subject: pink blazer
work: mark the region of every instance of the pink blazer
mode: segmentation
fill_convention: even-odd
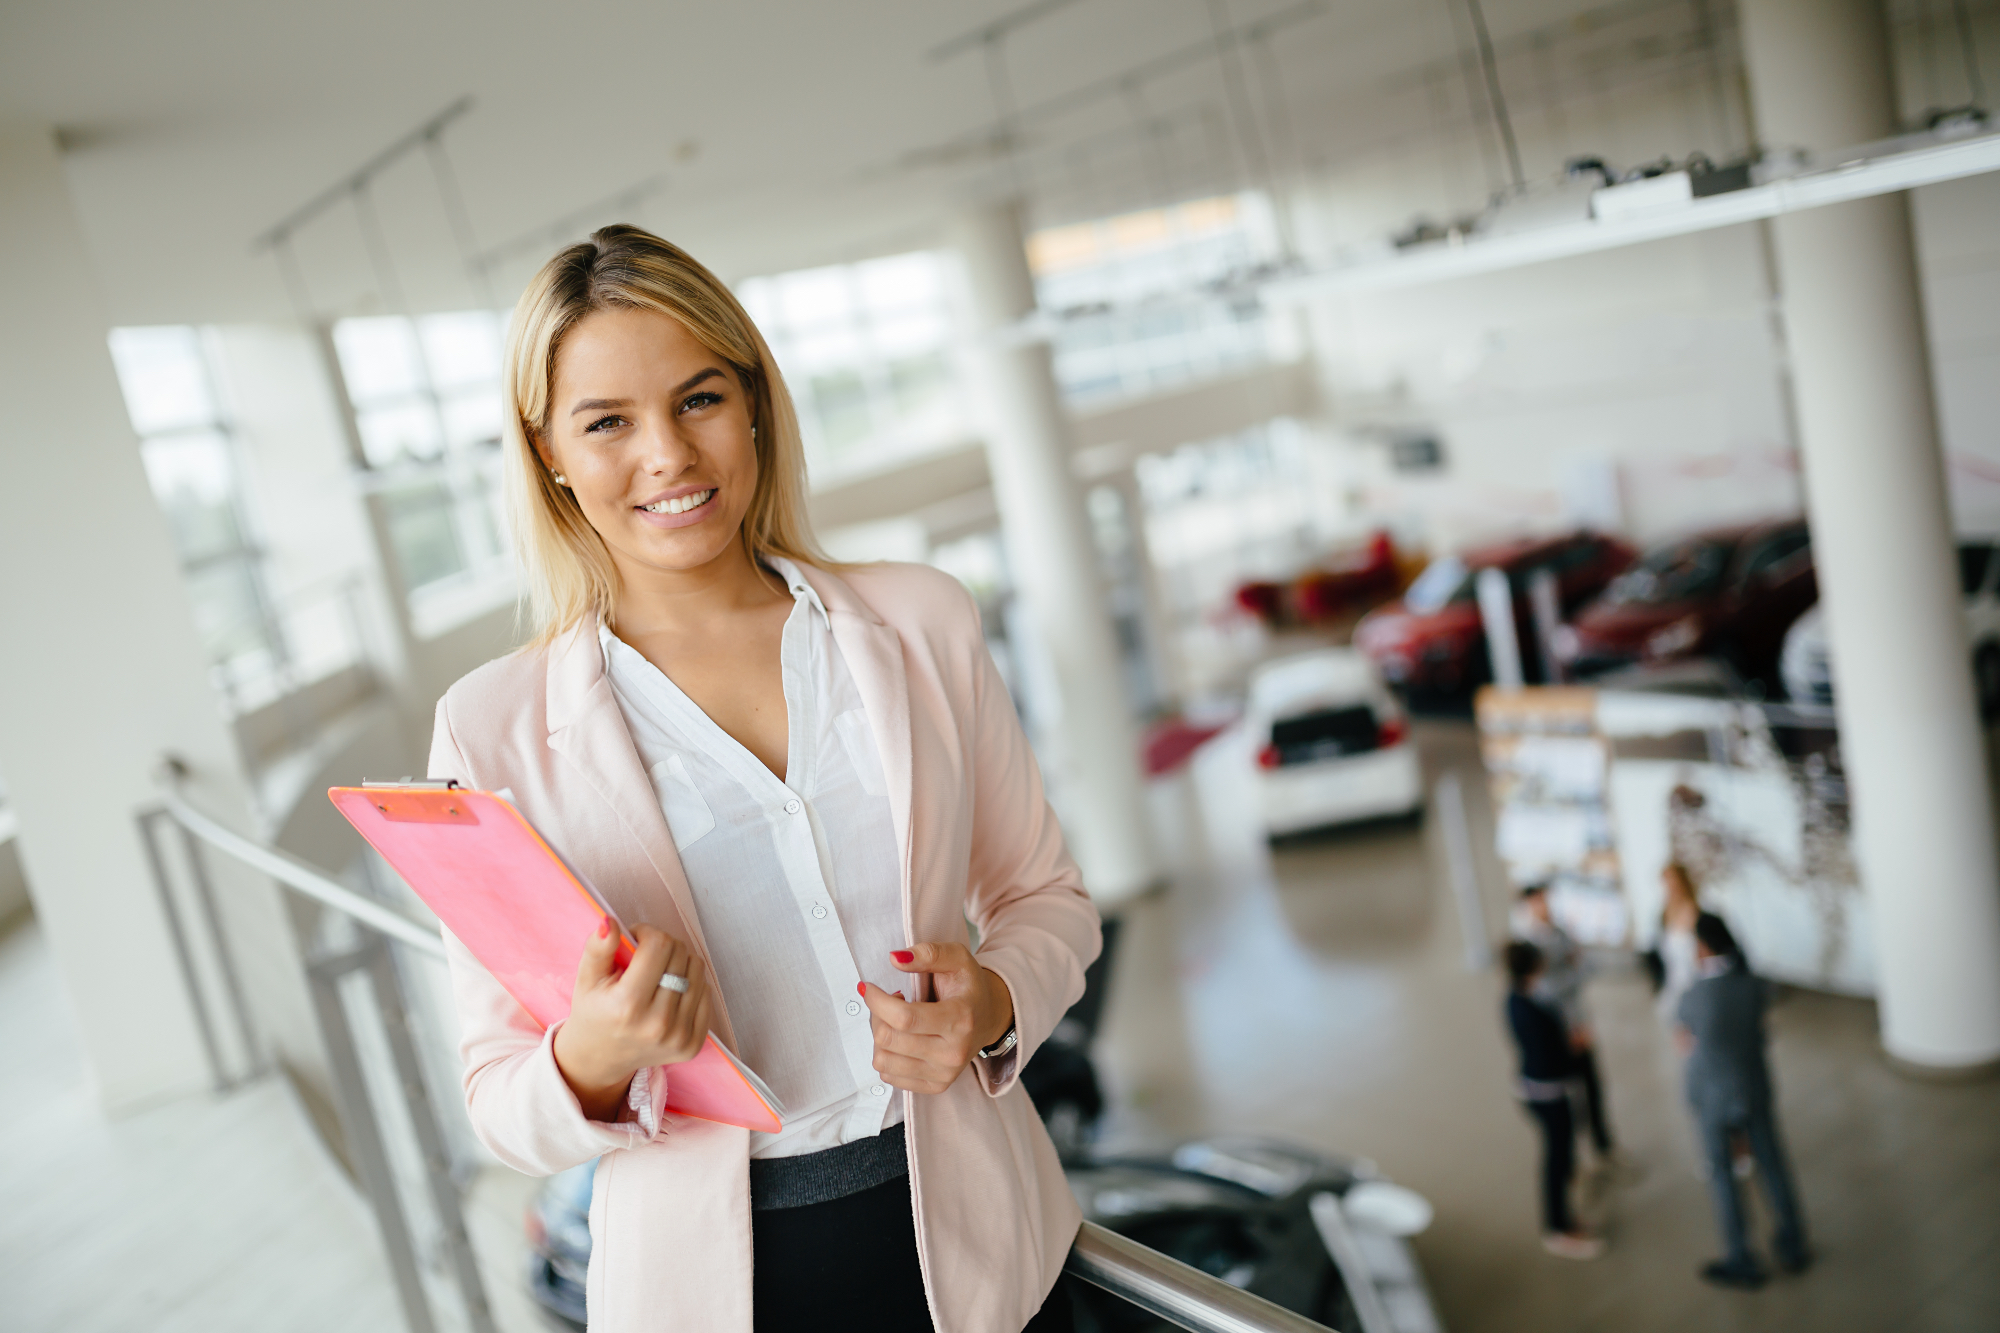
[[[1081,1220],[1055,1152],[1016,1075],[1083,990],[1083,970],[1100,949],[1099,921],[1044,795],[1038,768],[983,641],[975,605],[953,578],[924,566],[882,564],[838,576],[806,566],[803,572],[828,610],[833,635],[862,694],[888,781],[901,855],[905,941],[970,942],[967,919],[979,930],[978,959],[1010,987],[1019,1035],[1018,1057],[993,1076],[970,1071],[940,1095],[903,1094],[916,1239],[933,1321],[939,1333],[1019,1333],[1056,1281]],[[593,1333],[752,1333],[748,1131],[670,1115],[651,1137],[636,1123],[586,1120],[551,1057],[552,1037],[447,933],[462,1039],[467,1107],[478,1136],[503,1161],[526,1174],[548,1175],[598,1157],[590,1220],[593,1243],[587,1291]],[[594,620],[541,649],[524,649],[468,674],[438,704],[429,774],[485,789],[509,787],[522,812],[589,877],[628,923],[649,923],[707,950],[675,844],[606,679]],[[718,996],[717,1035],[733,1045],[725,994]]]

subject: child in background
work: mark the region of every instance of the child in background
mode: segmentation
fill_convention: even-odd
[[[1544,957],[1535,945],[1518,939],[1507,946],[1505,958],[1510,984],[1504,1012],[1521,1059],[1517,1093],[1543,1136],[1542,1183],[1543,1246],[1553,1256],[1581,1260],[1597,1259],[1604,1251],[1603,1241],[1579,1228],[1571,1213],[1569,1194],[1575,1168],[1575,1124],[1570,1108],[1568,1082],[1577,1070],[1568,1027],[1561,1015],[1533,996],[1546,967]]]

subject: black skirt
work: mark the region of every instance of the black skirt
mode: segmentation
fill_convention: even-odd
[[[753,1177],[753,1305],[756,1333],[794,1333],[805,1328],[820,1333],[932,1333],[916,1242],[907,1168],[891,1178],[842,1196],[799,1206],[756,1206],[757,1199],[770,1197]],[[1040,1312],[1028,1323],[1023,1333],[1073,1333],[1072,1315],[1066,1279],[1058,1282]]]

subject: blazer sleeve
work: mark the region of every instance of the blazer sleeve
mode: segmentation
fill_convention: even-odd
[[[997,1059],[972,1061],[984,1088],[992,1097],[1004,1094],[1084,989],[1084,971],[1101,949],[1100,921],[1045,795],[1042,778],[1010,696],[979,634],[977,612],[967,595],[976,658],[970,752],[972,828],[967,913],[980,933],[977,961],[1002,978],[1012,997],[1018,1041],[1013,1050]]]
[[[468,1118],[481,1142],[507,1165],[528,1175],[551,1175],[595,1158],[610,1150],[637,1146],[666,1134],[668,1118],[662,1114],[663,1081],[634,1079],[634,1091],[616,1124],[589,1120],[557,1067],[551,1047],[560,1022],[545,1030],[449,930],[443,932],[459,1026]],[[472,785],[477,783],[451,729],[447,696],[438,705],[428,772]]]

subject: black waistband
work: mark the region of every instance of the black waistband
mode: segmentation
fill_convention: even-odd
[[[877,1135],[816,1152],[786,1157],[749,1160],[749,1179],[752,1210],[761,1211],[802,1207],[846,1197],[906,1175],[908,1169],[903,1123],[898,1123]]]

